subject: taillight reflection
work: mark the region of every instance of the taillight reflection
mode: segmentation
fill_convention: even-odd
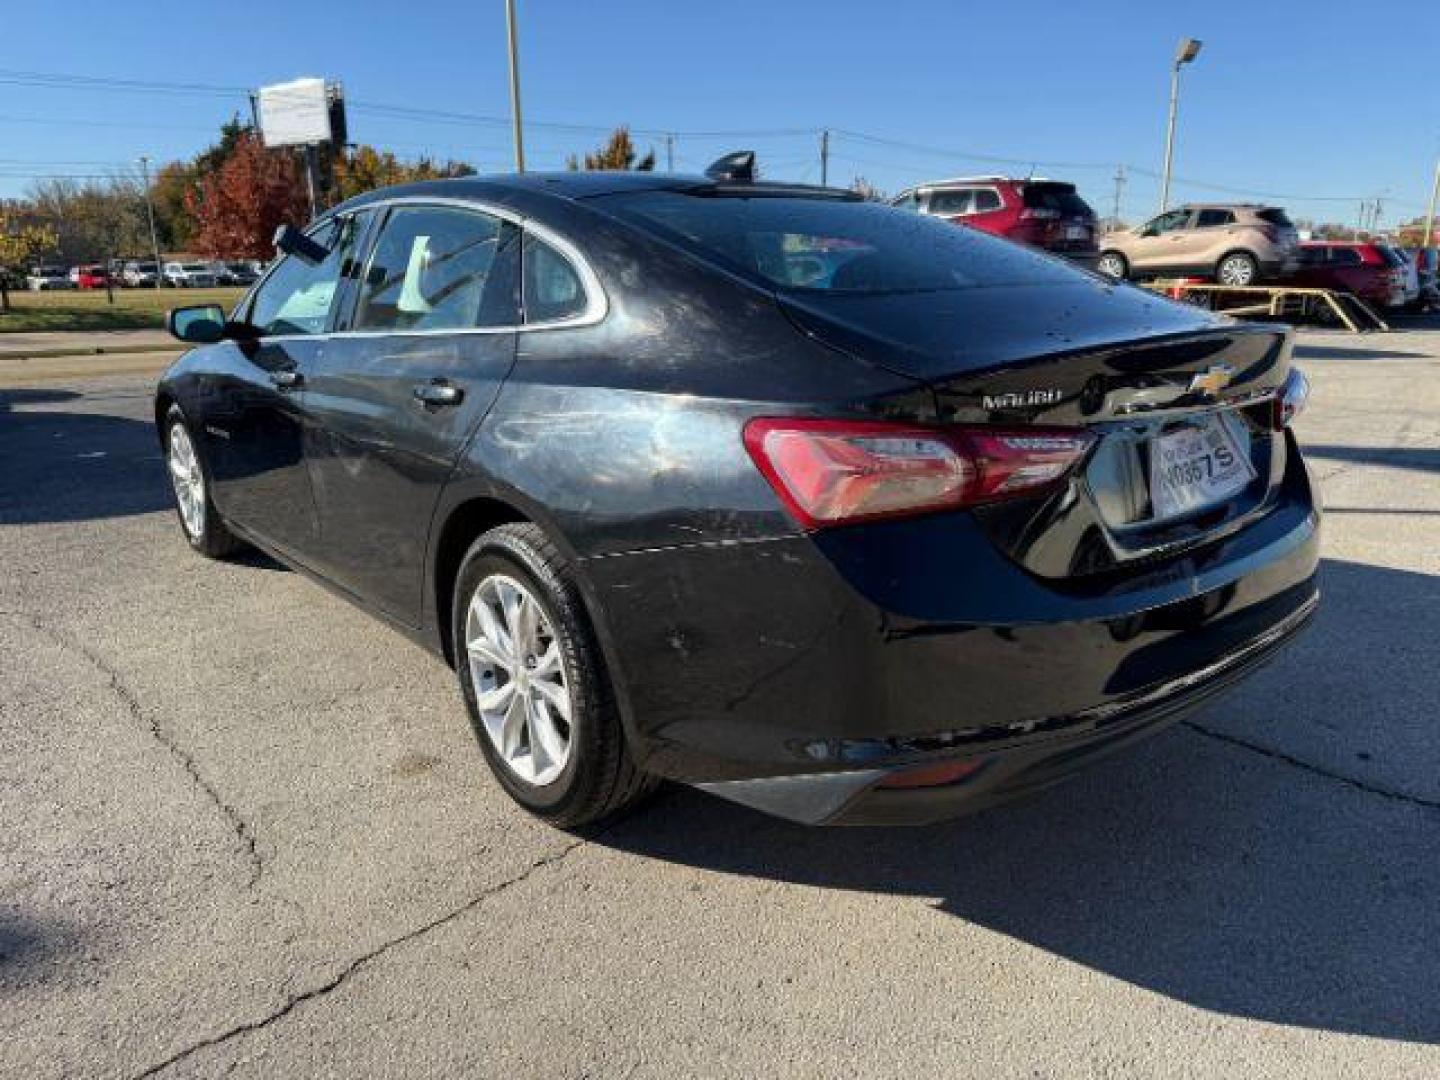
[[[1285,382],[1276,394],[1274,401],[1273,426],[1278,430],[1288,427],[1292,422],[1305,408],[1310,394],[1310,382],[1298,369],[1292,369]]]

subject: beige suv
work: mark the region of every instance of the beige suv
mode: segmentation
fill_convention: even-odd
[[[1101,239],[1097,270],[1116,278],[1180,277],[1199,276],[1228,285],[1252,285],[1261,280],[1284,277],[1296,269],[1298,254],[1298,234],[1283,209],[1247,204],[1192,204],[1166,211],[1138,228],[1109,233]]]

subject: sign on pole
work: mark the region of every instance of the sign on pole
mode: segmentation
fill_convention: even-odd
[[[259,124],[263,141],[267,147],[315,145],[332,139],[330,106],[325,81],[320,78],[304,78],[261,88],[258,93]]]

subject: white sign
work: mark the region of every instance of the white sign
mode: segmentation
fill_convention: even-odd
[[[269,147],[315,144],[330,141],[331,135],[325,81],[319,78],[303,78],[286,83],[261,88],[258,93],[259,119],[263,142]]]

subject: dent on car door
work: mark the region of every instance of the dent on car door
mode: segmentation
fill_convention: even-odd
[[[318,535],[318,522],[305,461],[307,381],[317,369],[351,225],[348,221],[332,219],[315,227],[309,235],[330,252],[320,263],[311,264],[292,254],[281,260],[256,290],[239,316],[255,330],[255,338],[226,344],[226,362],[203,429],[217,505],[232,522],[300,561],[307,561]]]
[[[395,619],[418,626],[428,533],[436,502],[461,452],[495,398],[514,361],[518,321],[519,227],[495,216],[455,205],[401,205],[389,208],[354,285],[353,311],[343,331],[331,337],[323,364],[308,390],[315,431],[308,458],[321,525],[325,574]]]

